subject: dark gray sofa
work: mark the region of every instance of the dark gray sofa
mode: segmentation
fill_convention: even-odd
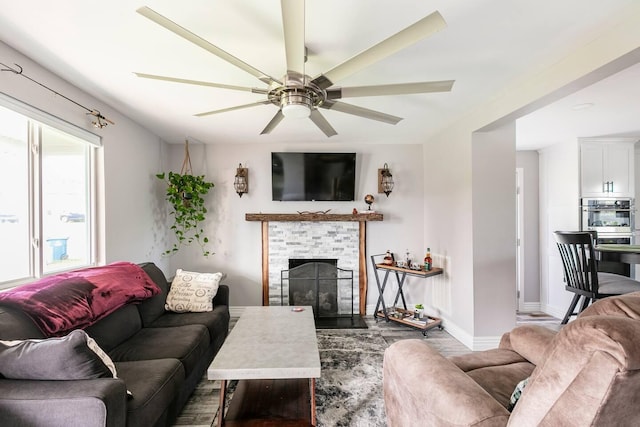
[[[164,304],[170,286],[161,270],[153,263],[139,264],[163,292],[138,304],[126,305],[90,326],[84,329],[115,362],[118,378],[58,381],[0,379],[0,426],[115,426],[167,426],[174,421],[226,338],[229,324],[229,287],[221,284],[214,299],[214,311],[201,313],[174,313],[165,311]],[[18,340],[30,338],[44,338],[43,334],[30,318],[18,310],[0,305],[0,340]],[[127,397],[127,389],[131,392],[132,397]]]

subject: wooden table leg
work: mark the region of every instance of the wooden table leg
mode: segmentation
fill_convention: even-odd
[[[316,382],[315,378],[310,378],[310,398],[311,420],[311,425],[315,427],[317,425],[316,420],[316,412],[315,391],[315,382]]]
[[[226,392],[226,380],[221,380],[220,396],[219,401],[218,427],[222,427],[224,423],[225,408]]]

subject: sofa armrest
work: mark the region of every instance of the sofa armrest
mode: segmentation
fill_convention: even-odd
[[[98,426],[117,427],[126,425],[127,406],[126,387],[123,380],[115,378],[105,378],[89,380],[52,381],[18,380],[0,379],[0,425],[56,426],[65,427],[77,424],[81,421],[82,425],[88,427]]]
[[[228,306],[229,304],[229,286],[227,285],[220,284],[217,291],[216,295],[213,300],[213,305],[215,306],[224,305]]]
[[[513,350],[533,364],[537,366],[544,361],[546,352],[558,332],[538,325],[525,325],[514,328],[509,334],[509,338],[510,344]]]
[[[510,413],[472,379],[450,361],[422,341],[410,339],[398,341],[387,348],[384,355],[383,370],[383,389],[388,426],[393,427],[419,425],[427,420],[430,426],[506,426]]]

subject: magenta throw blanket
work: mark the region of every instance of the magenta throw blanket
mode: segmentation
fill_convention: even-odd
[[[103,318],[126,304],[141,301],[160,293],[160,289],[139,265],[125,262],[118,262],[104,266],[89,268],[50,276],[29,284],[4,292],[0,292],[0,303],[20,309],[30,316],[46,336],[63,336],[73,329],[84,328]]]

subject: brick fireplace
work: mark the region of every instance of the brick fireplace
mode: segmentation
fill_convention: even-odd
[[[353,312],[366,315],[367,274],[366,259],[366,222],[371,221],[383,221],[383,215],[376,214],[246,214],[246,221],[260,221],[262,225],[262,257],[263,305],[281,305],[281,271],[289,269],[289,258],[332,258],[337,260],[337,267],[354,272],[354,303]],[[345,304],[344,298],[340,303]]]
[[[331,258],[336,260],[336,267],[341,269],[354,271],[354,283],[359,283],[358,263],[359,259],[359,228],[358,223],[348,222],[270,222],[269,227],[269,305],[281,305],[281,271],[289,269],[289,259],[305,259],[309,261]],[[350,290],[339,293],[342,297],[338,304],[341,308],[340,313],[351,312]],[[352,311],[358,313],[359,292],[355,290],[354,295],[355,306]]]

